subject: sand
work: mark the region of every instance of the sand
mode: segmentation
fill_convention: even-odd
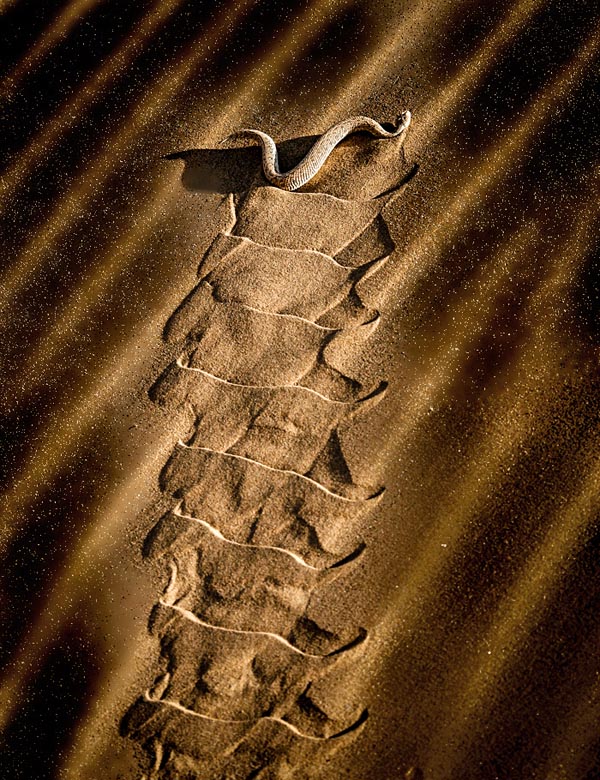
[[[0,196],[5,253],[2,281],[5,522],[2,529],[0,763],[7,777],[136,780],[310,780],[465,780],[591,780],[598,774],[598,604],[597,529],[599,494],[597,245],[598,159],[591,102],[600,36],[592,4],[435,2],[186,3],[66,3],[32,16],[27,0],[1,10],[11,34],[6,48],[5,175]],[[257,127],[277,139],[284,169],[296,163],[330,124],[358,112],[390,123],[406,108],[414,115],[406,141],[355,135],[336,148],[318,176],[295,194],[278,190],[263,180],[258,148],[221,139],[240,127]]]

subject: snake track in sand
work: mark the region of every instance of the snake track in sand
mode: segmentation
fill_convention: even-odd
[[[230,135],[226,141],[244,135],[250,135],[258,140],[262,148],[262,161],[264,175],[271,184],[287,191],[293,191],[309,182],[319,171],[335,147],[348,136],[357,132],[367,132],[378,138],[396,138],[405,133],[411,123],[411,112],[407,111],[398,117],[397,124],[394,130],[388,131],[374,119],[364,116],[353,116],[330,127],[314,144],[302,160],[287,172],[280,172],[277,147],[270,135],[258,130],[244,128]]]
[[[165,566],[165,586],[150,613],[148,629],[160,647],[153,680],[126,712],[120,730],[144,749],[141,758],[147,780],[212,780],[291,777],[307,780],[362,731],[369,713],[353,670],[370,642],[370,633],[347,615],[329,619],[318,612],[319,600],[337,602],[337,578],[345,576],[366,547],[360,528],[383,494],[385,486],[360,479],[346,456],[346,443],[340,433],[382,400],[387,384],[346,372],[346,364],[375,329],[381,315],[362,299],[362,282],[383,266],[396,247],[381,210],[402,191],[402,186],[367,200],[341,199],[325,193],[289,193],[314,176],[338,141],[360,128],[382,137],[399,136],[411,120],[405,113],[393,132],[364,117],[354,117],[326,131],[292,172],[277,175],[277,149],[270,137],[264,155],[278,177],[279,188],[256,185],[238,203],[230,193],[224,228],[214,237],[200,264],[197,282],[167,322],[164,338],[177,349],[149,393],[181,429],[158,479],[166,513],[157,519],[144,544],[144,555]]]

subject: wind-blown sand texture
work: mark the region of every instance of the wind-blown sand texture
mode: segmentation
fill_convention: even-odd
[[[596,4],[506,0],[496,3],[315,0],[288,3],[83,0],[46,3],[16,0],[0,5],[3,30],[1,231],[3,503],[1,592],[0,775],[27,780],[168,777],[292,778],[402,780],[591,780],[598,775],[599,507],[597,217],[599,160],[596,128],[599,22]],[[316,177],[293,194],[265,182],[257,145],[223,138],[242,127],[259,128],[277,140],[282,171],[292,169],[330,125],[357,114],[392,124],[405,108],[413,113],[406,140],[353,135],[336,147]]]

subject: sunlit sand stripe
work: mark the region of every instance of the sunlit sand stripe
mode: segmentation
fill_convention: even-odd
[[[115,161],[127,153],[128,145],[145,132],[152,121],[175,97],[178,89],[193,73],[202,58],[212,58],[224,39],[231,34],[234,25],[258,0],[240,0],[231,11],[220,16],[214,24],[204,29],[200,38],[190,43],[182,56],[181,62],[170,71],[139,99],[118,130],[105,140],[101,151],[85,169],[78,181],[63,199],[59,201],[43,226],[38,229],[0,281],[2,307],[8,316],[10,302],[41,266],[44,260],[53,250],[55,242],[80,220],[90,202],[113,174]],[[152,208],[147,202],[141,207]]]
[[[136,56],[140,54],[150,38],[159,30],[162,24],[177,8],[183,0],[158,0],[153,9],[145,16],[135,21],[133,30],[128,33],[117,50],[107,55],[100,67],[87,78],[74,95],[69,96],[66,102],[31,141],[27,148],[18,153],[13,164],[5,173],[0,184],[0,208],[4,207],[9,199],[32,171],[37,163],[44,158],[50,148],[72,127],[81,121],[83,112],[99,98],[109,85],[123,73]]]
[[[480,641],[477,665],[458,695],[460,706],[456,708],[451,721],[439,736],[439,748],[445,750],[447,773],[452,776],[452,770],[470,746],[470,735],[477,735],[478,731],[473,722],[488,711],[499,681],[522,650],[525,641],[546,611],[552,608],[553,597],[559,589],[566,568],[576,557],[586,543],[586,539],[596,518],[600,485],[600,461],[595,447],[592,458],[588,458],[588,470],[579,493],[566,508],[559,511],[545,538],[536,551],[527,561],[521,576],[514,585],[503,597],[502,604],[493,620],[493,627]],[[453,762],[448,749],[449,745],[460,745],[460,750],[455,751]],[[469,664],[465,664],[465,669],[474,668]]]
[[[43,31],[37,41],[32,45],[27,53],[19,63],[5,76],[0,85],[0,101],[13,96],[22,78],[41,61],[61,39],[65,38],[82,17],[96,5],[100,4],[104,0],[72,0],[60,13],[47,29]],[[12,3],[0,3],[0,12],[6,10]]]
[[[549,349],[556,341],[556,329],[562,326],[561,316],[565,309],[565,302],[570,300],[571,292],[581,270],[582,263],[594,248],[594,243],[597,238],[597,226],[600,213],[599,183],[600,165],[590,170],[588,175],[579,182],[580,201],[575,224],[562,249],[557,251],[552,271],[543,280],[538,293],[538,301],[533,319],[537,332],[538,344],[541,349],[543,341]],[[566,215],[563,210],[562,219]]]
[[[599,27],[597,27],[575,54],[573,58],[531,103],[516,124],[507,128],[504,140],[489,147],[480,156],[480,162],[463,179],[451,195],[435,209],[435,214],[426,223],[415,238],[402,252],[404,259],[401,279],[394,278],[381,286],[383,300],[393,295],[395,301],[409,298],[420,278],[425,277],[435,263],[441,247],[448,244],[469,218],[468,214],[477,214],[477,206],[523,158],[540,129],[557,111],[560,104],[591,64],[600,47]],[[420,119],[423,124],[427,124],[427,116]]]

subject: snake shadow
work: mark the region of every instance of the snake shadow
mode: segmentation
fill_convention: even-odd
[[[323,192],[344,198],[357,196],[353,193],[360,191],[360,197],[377,197],[416,173],[417,167],[406,163],[401,143],[390,143],[390,139],[376,139],[366,133],[359,132],[345,139],[334,149],[323,167],[314,178],[301,188],[300,192]],[[241,195],[253,187],[270,186],[262,171],[261,147],[256,144],[231,148],[200,148],[177,151],[163,156],[165,160],[183,160],[182,184],[187,190],[195,192]],[[310,135],[277,142],[281,170],[288,170],[300,162],[321,135]],[[388,130],[394,126],[382,123]]]

